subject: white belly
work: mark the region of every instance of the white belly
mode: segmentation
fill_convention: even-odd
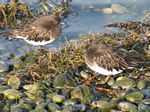
[[[18,36],[15,38],[19,38],[23,39],[30,44],[35,45],[45,45],[53,42],[55,39],[51,39],[48,41],[44,41],[44,40],[40,42],[41,41],[36,41],[36,42],[31,40],[27,40],[26,38],[21,36]]]
[[[118,70],[114,69],[111,71],[106,70],[108,69],[104,69],[100,67],[95,63],[96,64],[94,64],[91,66],[88,65],[89,67],[90,68],[94,71],[99,73],[103,75],[115,75],[122,72],[123,70],[116,71]]]

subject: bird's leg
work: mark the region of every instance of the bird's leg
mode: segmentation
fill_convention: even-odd
[[[91,81],[97,77],[101,75],[102,74],[97,74],[95,75],[85,82],[85,84],[86,84],[90,85]]]

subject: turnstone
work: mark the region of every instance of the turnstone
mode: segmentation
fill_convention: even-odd
[[[30,44],[35,45],[39,45],[40,47],[40,48],[44,45],[48,44],[52,42],[60,35],[61,31],[60,17],[55,15],[49,15],[51,16],[46,16],[35,19],[34,21],[25,25],[21,28],[13,30],[11,30],[7,33],[15,35],[15,38],[19,38],[23,39]]]
[[[116,48],[107,46],[103,44],[95,44],[91,43],[86,46],[86,52],[87,52],[85,57],[85,61],[89,68],[96,72],[100,74],[105,75],[107,76],[104,82],[103,80],[103,83],[105,83],[109,80],[111,75],[115,75],[120,73],[124,70],[127,69],[131,69],[135,67],[137,67],[140,62],[132,57],[122,52]]]

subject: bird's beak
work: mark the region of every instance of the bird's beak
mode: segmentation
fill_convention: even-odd
[[[60,24],[66,24],[66,22],[60,22]]]

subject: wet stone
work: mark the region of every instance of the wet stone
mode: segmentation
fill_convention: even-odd
[[[76,106],[80,111],[85,112],[87,110],[88,106],[89,105],[83,104],[77,104],[73,105]]]
[[[134,80],[130,79],[123,79],[125,80],[120,80],[116,82],[112,85],[111,86],[112,88],[117,89],[118,87],[122,87],[123,89],[127,89],[135,87],[136,84]]]
[[[137,88],[141,90],[141,89],[145,89],[147,87],[147,83],[146,80],[140,80],[137,85]]]
[[[0,93],[4,93],[2,92],[10,88],[9,86],[1,85],[0,86]]]
[[[71,105],[69,104],[73,105],[78,104],[82,101],[78,98],[74,98],[70,99],[65,99],[63,102],[64,105]]]
[[[139,101],[143,99],[144,97],[144,95],[140,92],[134,92],[130,93],[126,95],[125,96],[126,100],[129,101],[134,101],[132,102],[136,101]]]
[[[9,65],[5,62],[1,60],[0,61],[0,72],[7,72],[9,69]]]
[[[30,84],[29,85],[25,85],[24,84],[23,89],[28,90],[32,90],[32,86],[34,85]]]
[[[123,101],[125,102],[120,102],[117,107],[121,110],[124,111],[130,111],[137,110],[137,106],[128,102],[127,102]]]
[[[81,99],[85,97],[83,96],[88,96],[92,94],[91,91],[91,90],[88,86],[82,85],[78,85],[80,86],[76,86],[71,92],[71,98],[80,98]]]
[[[121,14],[127,12],[127,9],[125,7],[118,4],[112,4],[111,7],[112,10],[117,13]]]
[[[150,110],[150,106],[143,104],[139,104],[138,107],[139,112],[149,112]]]
[[[20,108],[14,108],[14,109],[9,112],[22,112],[24,111]]]
[[[104,100],[100,100],[98,101],[93,101],[92,103],[92,107],[95,107],[93,108],[97,107],[101,107],[109,102]]]
[[[111,86],[111,85],[115,83],[115,80],[113,78],[109,78],[111,79],[106,83]]]
[[[10,79],[8,81],[8,85],[12,87],[14,89],[18,89],[20,85],[20,79],[18,77],[14,76],[10,77]]]
[[[45,96],[45,95],[42,90],[32,90],[30,91],[26,91],[25,93],[28,97],[32,99],[39,98],[44,98]]]
[[[14,89],[8,89],[4,91],[3,92],[4,96],[8,98],[9,99],[20,99],[22,97],[22,93],[21,92]]]
[[[150,105],[150,99],[145,99],[143,100],[142,100],[138,103],[142,103],[145,104]]]
[[[41,90],[45,89],[45,87],[43,83],[39,82],[35,82],[32,86],[31,90]]]
[[[36,109],[29,111],[30,112],[49,112],[47,110],[43,109]]]
[[[143,95],[148,96],[150,96],[150,89],[144,89],[140,91]]]
[[[99,109],[99,112],[108,112],[112,109],[117,107],[118,103],[122,101],[122,99],[118,99],[111,101],[108,103],[100,107],[99,107],[98,111]]]
[[[109,14],[113,13],[113,10],[110,8],[104,8],[103,10],[104,14]]]
[[[71,75],[70,75],[67,73],[61,73],[63,74],[59,74],[55,79],[53,83],[53,86],[56,88],[71,88],[75,87],[75,84],[73,80],[72,79]]]
[[[23,112],[25,111],[27,112],[31,110],[32,110],[32,108],[29,104],[25,104],[21,103],[22,104],[13,104],[10,106],[10,110],[13,110],[15,108],[20,108],[24,111]]]
[[[56,112],[62,109],[61,108],[59,105],[58,105],[54,103],[49,103],[48,105],[48,109],[52,112]]]
[[[78,109],[79,108],[73,105],[68,105],[67,107],[66,105],[62,111],[63,112],[80,112],[80,110]]]
[[[46,103],[42,103],[40,104],[39,104],[34,108],[39,109],[43,109],[48,105]]]
[[[147,76],[150,76],[150,72],[147,72],[143,75]]]
[[[122,80],[131,79],[129,77],[121,76],[117,78],[116,81],[116,82]]]
[[[31,103],[39,104],[44,103],[44,99],[42,98],[35,98],[37,99],[32,99],[28,101]]]
[[[66,96],[60,95],[55,95],[55,97],[54,95],[52,99],[53,103],[62,103],[64,101],[65,97]]]
[[[91,78],[89,77],[91,76],[87,73],[83,71],[81,71],[80,74],[82,77],[82,78],[87,79]]]

